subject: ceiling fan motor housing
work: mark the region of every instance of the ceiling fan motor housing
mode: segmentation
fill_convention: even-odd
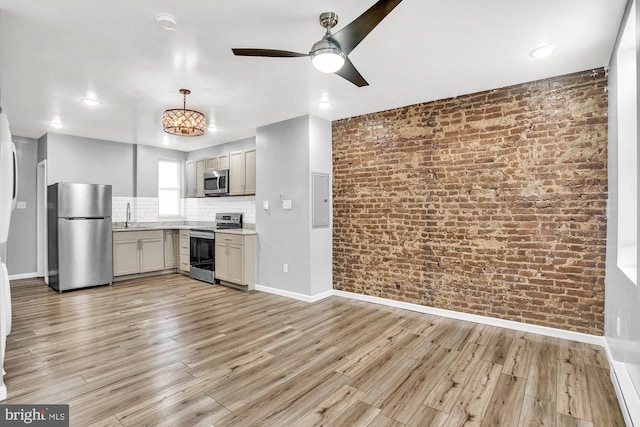
[[[336,13],[332,12],[325,12],[321,14],[320,15],[319,19],[321,27],[328,29],[332,28],[336,26],[338,22],[338,16]]]

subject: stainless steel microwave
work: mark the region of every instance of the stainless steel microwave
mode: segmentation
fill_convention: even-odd
[[[222,170],[212,170],[205,172],[204,177],[204,192],[205,196],[223,196],[229,194],[229,169],[224,169]]]

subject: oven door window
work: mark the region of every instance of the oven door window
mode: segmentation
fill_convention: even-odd
[[[190,264],[192,266],[207,270],[214,271],[214,246],[215,240],[206,238],[196,237],[190,237]]]

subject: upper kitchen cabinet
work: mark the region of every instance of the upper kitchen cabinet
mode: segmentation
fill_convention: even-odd
[[[206,165],[206,159],[200,159],[195,161],[196,167],[196,197],[205,197],[204,190],[204,176]]]
[[[230,172],[229,187],[229,191],[230,195],[254,195],[256,190],[256,149],[230,152],[230,163],[229,168]]]
[[[256,149],[250,150],[245,150],[245,194],[251,195],[255,195],[256,191]]]
[[[217,158],[215,157],[211,157],[213,158],[205,158],[205,170],[208,171],[213,170],[217,170],[218,168]]]
[[[206,165],[206,161],[204,158],[193,161],[185,161],[185,180],[186,190],[185,197],[189,198],[198,197],[204,197],[204,176]]]
[[[251,149],[243,150],[192,160],[185,161],[185,182],[186,188],[185,197],[189,198],[198,197],[204,197],[204,172],[214,170],[229,170],[229,195],[255,195],[256,187],[256,151],[254,147]]]
[[[216,157],[217,161],[217,168],[218,170],[229,169],[230,165],[230,155],[231,154],[227,153],[226,154],[220,155]]]
[[[196,197],[196,161],[186,161],[185,166],[185,184],[186,188],[185,197],[190,198]]]
[[[227,154],[220,155],[213,157],[208,157],[205,159],[206,167],[206,171],[213,170],[220,170],[229,169],[229,153],[225,153]]]

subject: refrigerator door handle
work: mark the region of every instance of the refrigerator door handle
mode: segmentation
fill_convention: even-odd
[[[12,144],[13,158],[13,191],[12,210],[14,210],[16,206],[17,202],[18,184],[18,163],[16,150],[15,145]]]
[[[61,219],[63,219],[71,221],[78,220],[104,220],[111,217],[65,217]]]

